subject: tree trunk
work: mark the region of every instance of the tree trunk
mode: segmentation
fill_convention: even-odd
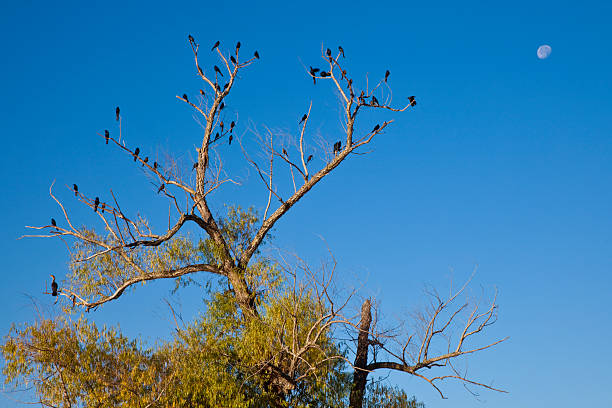
[[[355,369],[353,379],[353,383],[350,395],[349,408],[362,408],[368,372],[365,370],[368,360],[369,334],[372,317],[371,316],[371,303],[370,299],[366,299],[362,305],[361,311],[360,330],[358,337],[357,350],[354,365]]]

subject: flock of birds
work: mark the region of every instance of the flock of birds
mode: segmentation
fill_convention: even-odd
[[[224,121],[220,121],[219,126],[220,130],[211,141],[213,143],[229,133],[228,144],[231,145],[233,138],[233,132],[235,125],[234,121],[231,122],[228,130],[225,130]],[[331,76],[330,72],[322,71],[318,68],[309,67],[309,72],[313,78],[313,82],[316,86],[316,78],[319,77],[325,78]],[[373,94],[370,98],[370,103],[366,103],[364,91],[363,90],[358,98],[359,103],[374,106],[380,106],[379,102]],[[97,213],[99,208],[103,215],[106,208],[106,203],[102,203],[100,208],[100,198],[96,196],[93,205],[93,210]],[[58,296],[58,286],[54,275],[49,275],[52,277],[51,288],[51,296]],[[333,154],[336,155],[342,151],[342,141],[336,141],[333,146]],[[230,83],[224,85],[223,90],[215,79],[215,87],[217,92],[221,93],[225,91]],[[134,163],[138,160],[140,153],[139,146],[132,152]],[[346,78],[346,71],[341,70],[342,78],[347,80],[350,89],[352,85],[352,79]],[[213,68],[215,73],[215,77],[224,75],[216,64]],[[109,129],[104,131],[105,144],[109,144],[110,134]],[[415,96],[408,96],[410,106],[414,107],[416,104]],[[120,121],[120,108],[116,106],[115,113],[116,121]],[[330,61],[333,62],[332,51],[327,47],[326,54]],[[77,184],[73,184],[74,197],[78,197],[79,190]],[[298,123],[299,126],[308,119],[308,114],[304,114]],[[188,36],[189,41],[192,46],[197,46],[193,36]],[[216,41],[211,49],[212,52],[219,47],[221,41]],[[384,77],[384,81],[386,84],[390,75],[390,71],[386,70]],[[51,218],[51,224],[58,232],[56,219]],[[342,46],[338,46],[339,53],[344,59],[345,55]],[[380,128],[380,124],[376,124],[371,133],[377,132]],[[158,194],[166,188],[163,182],[157,191]],[[236,57],[241,46],[241,42],[237,42],[236,47]],[[187,93],[181,95],[185,101],[190,104]],[[260,59],[259,51],[255,51],[253,55],[255,59]],[[290,154],[282,147],[282,154],[288,158]],[[306,160],[306,165],[314,158],[311,153]],[[153,168],[156,172],[159,166],[156,160],[153,164]],[[230,62],[237,64],[236,58],[230,55]],[[149,157],[144,157],[142,166],[148,163]],[[222,101],[219,107],[219,112],[224,109],[225,105]],[[202,69],[198,66],[197,68],[200,75],[204,75]],[[198,161],[193,166],[192,170],[198,168]],[[205,96],[204,90],[200,89],[200,95]]]

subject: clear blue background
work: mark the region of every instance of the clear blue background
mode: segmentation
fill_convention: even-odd
[[[372,154],[352,159],[306,196],[276,228],[276,244],[318,261],[327,254],[322,235],[338,260],[342,280],[365,282],[364,294],[377,296],[389,321],[410,316],[408,312],[423,303],[422,287],[427,283],[445,289],[451,279],[464,281],[478,264],[474,294],[499,288],[500,319],[483,341],[510,334],[511,340],[470,360],[470,373],[511,393],[482,392],[476,399],[459,385],[446,384],[447,401],[421,380],[395,376],[398,382],[430,407],[612,406],[609,297],[612,265],[612,163],[612,76],[612,6],[606,1],[430,2],[198,2],[104,2],[4,2],[0,7],[1,79],[2,197],[0,202],[3,260],[0,332],[6,334],[12,322],[32,321],[36,313],[29,295],[49,314],[53,313],[52,301],[41,294],[49,273],[64,276],[68,257],[62,242],[38,239],[17,240],[26,225],[43,225],[62,214],[47,193],[53,179],[60,198],[71,199],[65,186],[77,182],[83,192],[108,198],[111,187],[129,213],[139,210],[161,229],[167,219],[167,204],[129,158],[106,146],[96,133],[108,128],[115,132],[114,106],[121,106],[126,142],[151,156],[173,153],[189,166],[202,133],[190,110],[174,97],[200,89],[186,35],[192,33],[205,49],[219,39],[228,51],[240,39],[245,54],[258,48],[262,61],[244,71],[228,105],[228,118],[239,113],[237,131],[249,141],[248,124],[296,133],[296,122],[314,101],[311,132],[333,142],[339,138],[339,109],[330,83],[313,86],[303,66],[320,65],[320,47],[344,46],[349,71],[362,86],[366,74],[376,80],[389,68],[396,103],[416,94],[419,105],[409,113],[383,116],[397,121],[375,141]],[[174,326],[164,296],[188,321],[199,308],[199,291],[190,287],[178,298],[169,295],[170,282],[147,284],[92,314],[97,321],[120,325],[131,337],[141,334],[151,342],[170,336]],[[266,196],[253,172],[248,172],[236,146],[221,148],[229,169],[246,183],[242,188],[229,187],[215,196],[216,209],[226,202],[265,206]],[[68,201],[78,223],[91,220],[91,213]],[[552,56],[538,61],[535,49],[544,43],[552,45]],[[1,394],[0,406],[16,406],[14,394]],[[369,129],[380,117],[362,117],[361,127]],[[218,62],[205,53],[206,67]]]

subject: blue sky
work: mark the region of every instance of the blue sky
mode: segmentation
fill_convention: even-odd
[[[484,391],[477,400],[460,386],[448,384],[446,401],[421,381],[400,376],[396,380],[430,407],[487,407],[609,405],[611,319],[607,311],[612,265],[612,161],[612,99],[611,4],[601,1],[565,2],[434,2],[333,2],[328,4],[280,2],[167,2],[123,3],[108,1],[95,4],[16,2],[0,6],[2,96],[0,108],[4,156],[0,163],[4,190],[0,203],[4,257],[0,333],[7,333],[11,323],[29,321],[35,316],[28,294],[52,311],[50,300],[40,294],[49,273],[65,275],[67,255],[60,241],[20,239],[26,225],[41,225],[61,215],[47,193],[53,179],[66,200],[69,196],[62,187],[76,182],[86,193],[106,195],[112,187],[125,207],[143,212],[162,229],[168,208],[132,161],[104,146],[95,132],[114,127],[114,106],[121,105],[126,142],[152,155],[168,151],[189,163],[201,132],[191,113],[174,95],[196,94],[201,85],[195,77],[187,35],[192,33],[203,46],[219,40],[229,47],[241,40],[244,52],[260,51],[262,61],[244,71],[228,105],[228,114],[238,115],[237,130],[248,139],[247,124],[295,132],[295,124],[313,100],[312,131],[334,142],[339,135],[338,106],[331,86],[321,83],[314,86],[302,67],[318,64],[321,47],[344,46],[348,67],[357,81],[380,77],[388,68],[396,102],[416,94],[419,105],[408,113],[386,116],[396,121],[375,143],[372,154],[354,158],[318,186],[275,228],[276,244],[317,260],[327,253],[318,235],[326,239],[347,282],[353,275],[368,282],[364,294],[377,296],[387,317],[400,319],[423,300],[422,287],[427,284],[444,288],[450,279],[465,280],[478,264],[473,291],[499,289],[500,318],[489,337],[510,335],[510,341],[470,360],[470,370],[481,379],[509,390],[509,395]],[[91,317],[153,341],[171,334],[172,323],[162,297],[170,298],[167,283],[153,283],[128,294]],[[229,168],[245,180],[243,188],[230,187],[216,195],[217,209],[224,203],[265,206],[265,195],[235,149],[224,149]],[[197,312],[199,293],[190,288],[178,299],[172,298],[186,318]],[[538,60],[535,52],[540,44],[552,45],[552,56]],[[1,406],[16,406],[7,395],[0,395]],[[363,117],[362,127],[371,127],[378,117]],[[74,205],[75,215],[85,222],[87,214]]]

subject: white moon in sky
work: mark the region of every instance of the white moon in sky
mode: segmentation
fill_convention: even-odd
[[[539,59],[545,59],[549,57],[552,51],[552,48],[548,45],[541,45],[537,50],[537,55]]]

